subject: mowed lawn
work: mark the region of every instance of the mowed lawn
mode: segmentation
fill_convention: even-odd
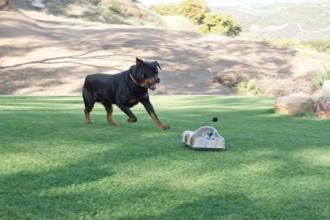
[[[126,124],[126,116],[116,108],[114,117],[122,127],[114,128],[107,124],[103,107],[98,103],[93,113],[94,124],[88,125],[84,123],[82,101],[80,97],[15,97],[1,96],[0,101],[0,219],[180,219],[330,219],[330,121],[322,121],[310,116],[302,117],[285,117],[272,112],[273,99],[206,96],[151,96],[154,106],[161,119],[172,127],[169,131],[161,131],[155,126],[141,106],[133,108],[138,118],[138,122],[134,124]],[[195,130],[213,116],[219,116],[219,123],[213,124],[226,139],[227,150],[218,152],[194,151],[186,148],[180,141],[183,130]]]

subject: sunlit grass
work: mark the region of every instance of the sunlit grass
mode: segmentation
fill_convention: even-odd
[[[328,205],[330,201],[330,178],[329,173],[330,159],[330,122],[306,116],[293,118],[280,116],[272,112],[273,99],[260,98],[227,97],[209,96],[162,96],[152,97],[152,101],[157,112],[162,120],[171,125],[171,130],[163,132],[157,129],[140,105],[133,109],[139,119],[135,125],[126,123],[126,117],[116,108],[114,117],[122,127],[114,128],[106,124],[104,108],[98,104],[92,115],[95,123],[88,125],[84,124],[82,100],[78,97],[20,97],[2,96],[0,100],[0,219],[328,219],[330,215]],[[226,139],[227,150],[219,152],[201,152],[189,150],[180,143],[181,133],[185,130],[194,130],[213,116],[219,116],[219,124],[213,124]]]

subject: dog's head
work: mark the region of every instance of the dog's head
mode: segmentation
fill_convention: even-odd
[[[155,90],[156,88],[156,84],[160,82],[159,76],[158,69],[162,69],[157,61],[150,62],[144,61],[138,58],[136,58],[136,64],[137,65],[133,66],[134,71],[133,72],[133,76],[138,84],[140,84],[138,85],[147,89]]]

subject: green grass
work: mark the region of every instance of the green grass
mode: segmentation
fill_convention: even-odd
[[[312,117],[285,117],[272,113],[273,99],[205,96],[164,96],[152,97],[155,108],[163,121],[171,125],[170,131],[161,131],[156,128],[141,107],[133,108],[139,120],[136,124],[125,123],[126,117],[115,108],[115,118],[121,125],[120,129],[107,126],[104,109],[98,104],[94,112],[94,124],[89,125],[83,124],[82,101],[78,97],[13,97],[1,96],[0,101],[0,219],[163,219],[330,219],[330,177],[329,172],[330,160],[330,121],[322,121]],[[219,116],[220,122],[214,125],[219,129],[226,139],[227,150],[219,152],[201,152],[189,150],[180,143],[181,134],[184,130],[197,128],[205,121],[215,115]]]

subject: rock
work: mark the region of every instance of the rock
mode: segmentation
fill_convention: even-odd
[[[322,118],[320,119],[325,119],[330,118],[330,98],[326,97],[322,97],[315,101],[314,106],[314,111],[317,117]]]
[[[275,112],[287,115],[290,115],[295,116],[308,113],[313,111],[313,102],[309,95],[308,95],[304,93],[296,93],[290,95],[277,98],[274,107]]]
[[[322,88],[322,95],[325,97],[330,98],[330,80],[325,80],[327,81],[324,81]]]
[[[233,87],[237,85],[239,82],[244,81],[250,79],[249,74],[243,72],[233,71],[224,71],[223,73],[219,74],[213,78],[213,82],[219,83],[229,87]]]
[[[320,89],[318,90],[316,90],[311,96],[312,101],[315,102],[322,97],[323,93],[322,95],[322,90]]]

